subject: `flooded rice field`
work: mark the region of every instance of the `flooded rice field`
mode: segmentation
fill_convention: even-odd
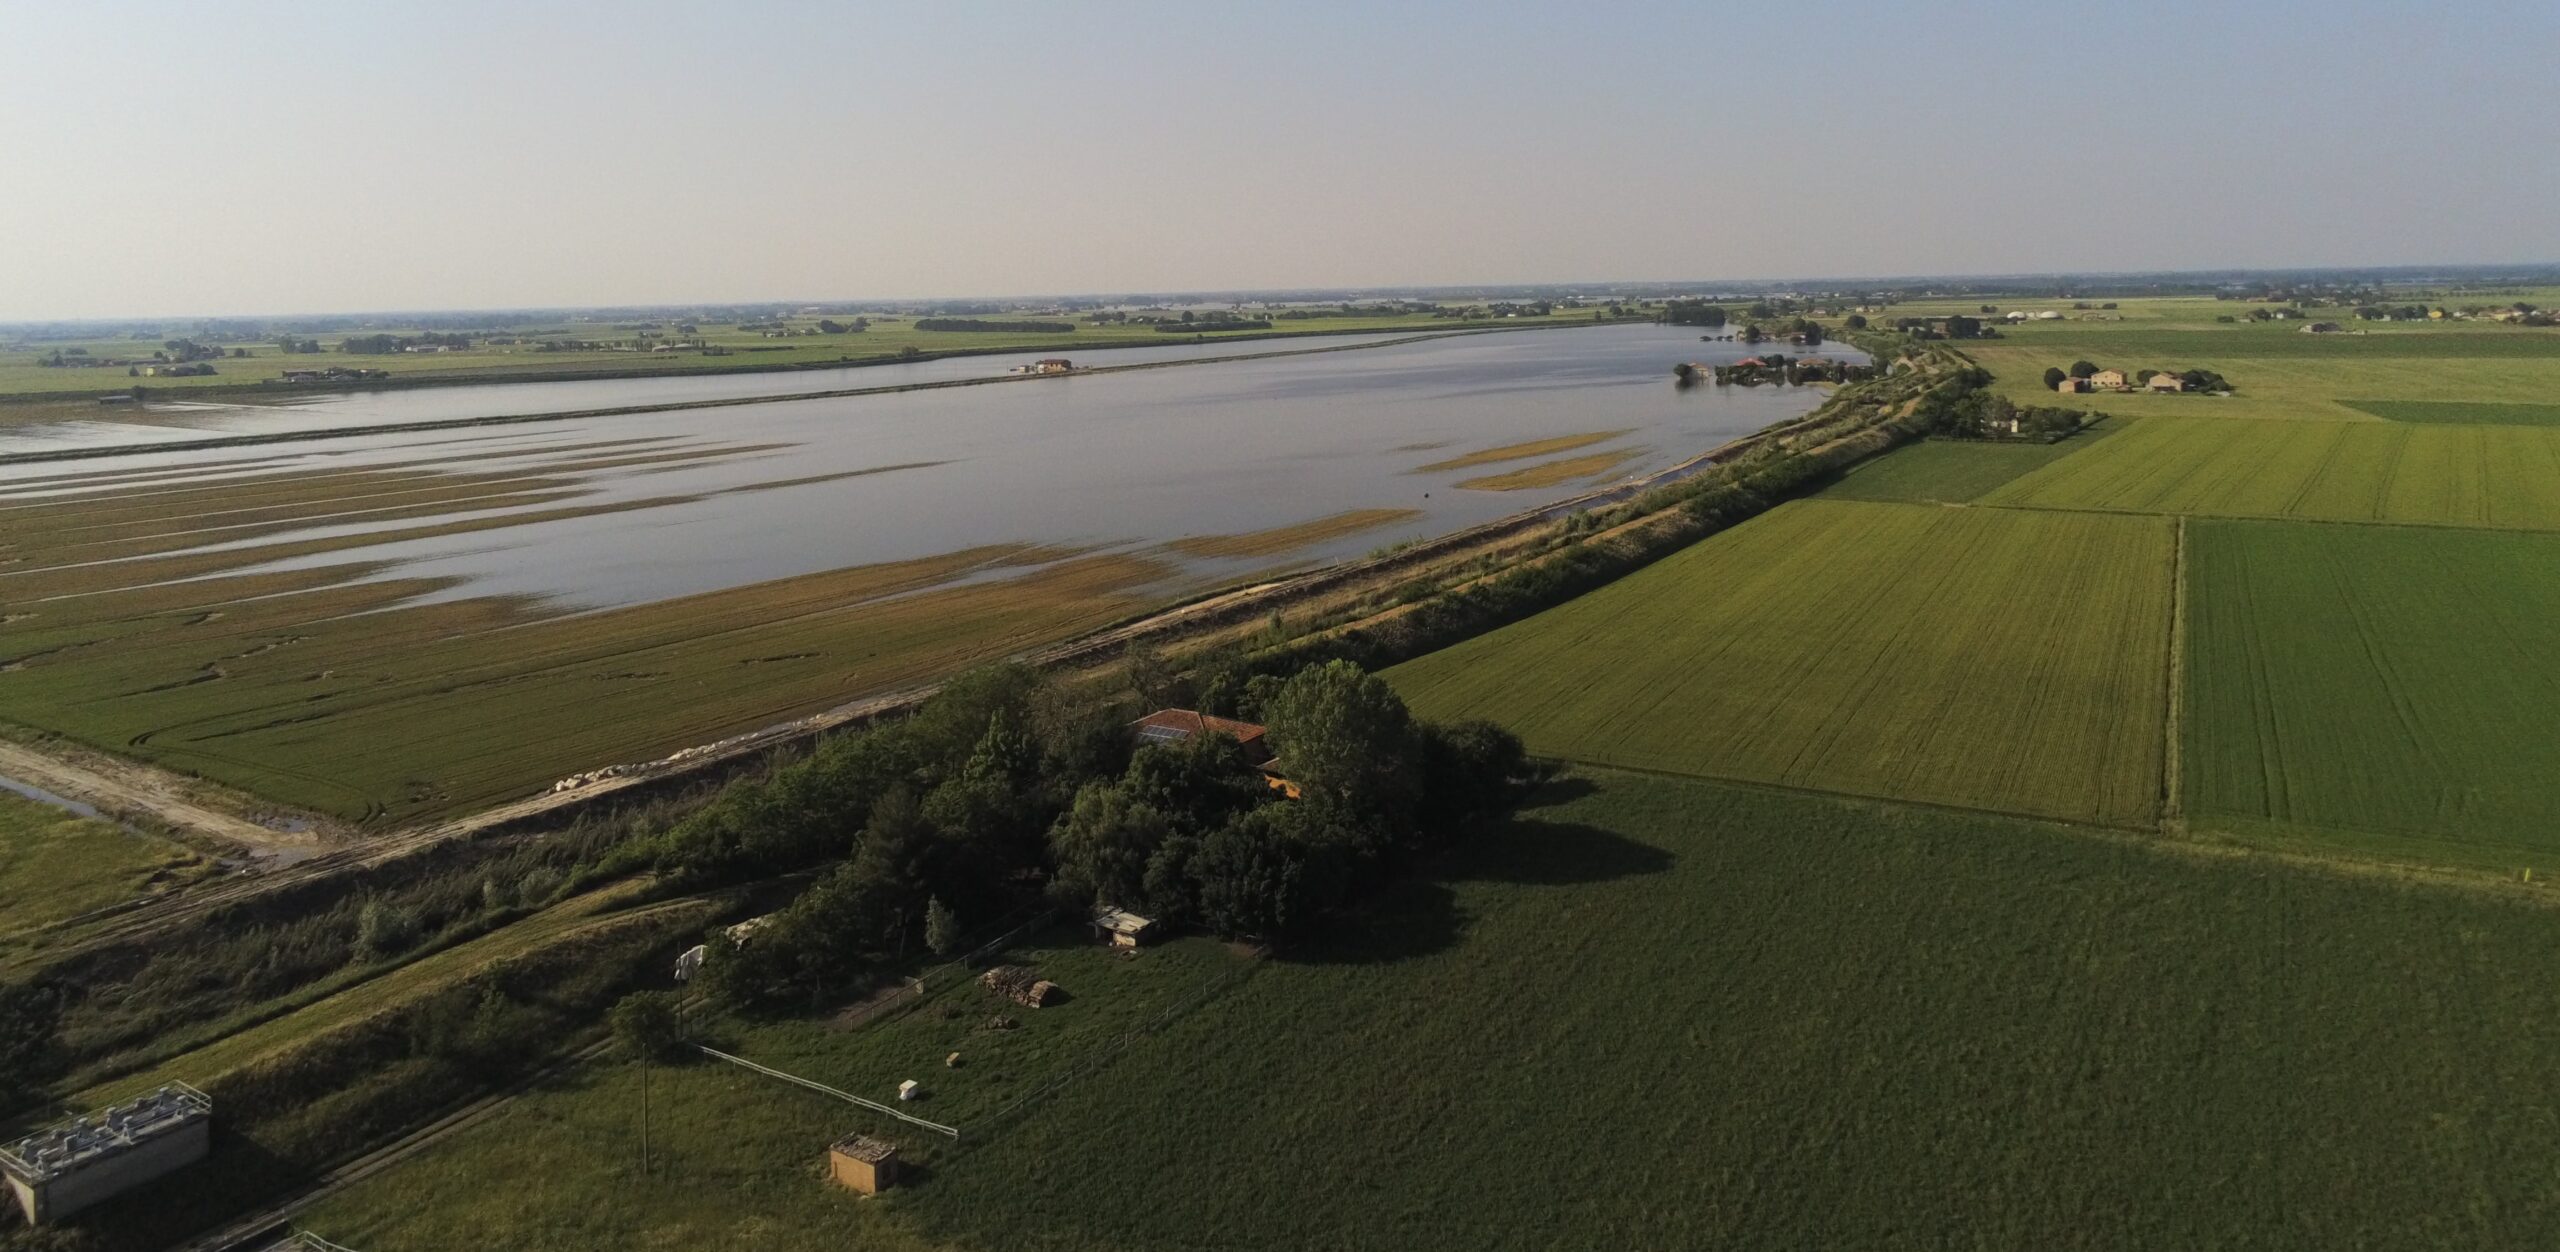
[[[0,465],[0,704],[10,722],[223,781],[280,802],[357,821],[401,821],[470,810],[603,764],[643,759],[934,678],[1135,616],[1185,595],[1545,506],[1670,466],[1819,403],[1818,389],[1674,388],[1673,363],[1735,359],[1745,350],[1668,327],[1509,331],[1334,352],[924,390],[428,430],[370,430],[299,441]],[[485,403],[463,388],[345,397],[328,420],[394,399],[402,421],[470,415]],[[618,400],[658,403],[709,379],[612,383]],[[997,376],[1010,361],[982,357],[972,367]]]
[[[1211,581],[1269,561],[1280,535],[1253,551],[1195,540],[1273,531],[1361,510],[1373,526],[1320,527],[1287,555],[1316,562],[1483,521],[1683,460],[1721,441],[1810,409],[1814,389],[1673,387],[1669,369],[1680,360],[1732,360],[1748,349],[1650,325],[1474,335],[1351,351],[916,392],[773,403],[0,467],[0,502],[21,513],[42,502],[116,501],[167,505],[82,535],[91,561],[180,552],[266,557],[218,563],[229,571],[291,570],[341,560],[350,546],[402,577],[437,579],[440,595],[522,594],[581,609],[642,602],[836,568],[924,558],[985,545],[1024,542],[1077,551],[1145,551]],[[544,392],[549,407],[666,403],[815,380],[794,374],[428,389],[328,397],[288,411],[206,411],[211,429],[255,433],[299,425],[476,417],[521,409],[502,393]],[[823,373],[834,388],[850,373],[891,385],[889,369],[1000,376],[1012,357]],[[1137,349],[1094,358],[1109,365],[1170,349]],[[22,450],[46,436],[0,437],[0,452]]]

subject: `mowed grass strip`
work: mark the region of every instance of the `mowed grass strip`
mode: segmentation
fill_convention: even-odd
[[[2523,969],[2560,940],[2560,913],[2523,902],[2176,850],[2001,818],[1593,771],[1509,825],[1481,832],[1419,880],[1069,1084],[1018,1122],[976,1127],[955,1147],[812,1094],[718,1065],[659,1068],[650,1075],[652,1176],[639,1173],[637,1067],[594,1067],[321,1202],[300,1224],[369,1252],[454,1248],[980,1249],[1493,1252],[1584,1248],[2068,1248],[2096,1252],[2218,1247],[2315,1252],[2347,1247],[2541,1248],[2560,1219],[2549,1163],[2548,1076],[2559,1062],[2560,987]],[[885,1200],[859,1201],[819,1176],[824,1144],[853,1129],[881,1133],[932,1157],[931,1176]],[[973,1042],[953,1072],[934,1053],[877,1051],[863,1030],[792,1060],[865,1094],[906,1076],[934,1091],[977,1066]],[[1020,1016],[1028,1033],[1053,1012],[1155,999],[1079,969],[1060,979],[1076,1000]],[[1101,1058],[1063,1048],[1046,1065]]]
[[[2083,448],[2126,423],[2109,422],[2056,443],[1932,439],[1908,445],[1885,456],[1859,464],[1821,494],[1834,499],[1920,503],[1966,503]]]
[[[2117,825],[2144,825],[2156,820],[2161,773],[2173,531],[2166,520],[1815,500],[1794,503],[1533,618],[1393,669],[1389,678],[1422,715],[1489,718],[1511,727],[1540,755],[1594,763],[1932,802]]]
[[[2560,531],[2560,429],[2521,426],[2244,422],[2155,417],[2142,419],[2080,455],[2065,458],[1983,496],[1983,503],[2021,507]]]
[[[133,899],[205,873],[204,859],[176,844],[0,789],[0,937],[14,936]]]
[[[2544,426],[2560,426],[2560,404],[2466,402],[2460,401],[2362,400],[2345,402],[2351,407],[2394,422]]]
[[[2190,665],[2183,768],[2190,821],[2307,844],[2508,870],[2560,863],[2560,577],[2560,536],[2203,521],[2190,528]]]

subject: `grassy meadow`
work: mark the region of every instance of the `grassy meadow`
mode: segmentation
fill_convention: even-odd
[[[1965,343],[1962,348],[1997,376],[1996,388],[2017,403],[2070,405],[2128,416],[2184,416],[2371,421],[2368,403],[2408,400],[2486,404],[2543,403],[2560,388],[2560,331],[2477,322],[2364,324],[2342,309],[2314,314],[2345,322],[2347,334],[2303,334],[2300,322],[2217,324],[2173,319],[2096,323],[2035,323],[2001,327],[2002,339]],[[2208,368],[2224,375],[2237,389],[2229,396],[2137,393],[2056,394],[2042,384],[2043,371],[2082,360],[2121,370]]]
[[[2081,450],[2129,423],[2105,421],[2057,443],[1932,439],[1909,444],[1886,455],[1855,466],[1821,493],[1827,498],[1881,502],[1962,504],[1972,502],[2013,480]]]
[[[2191,528],[2189,657],[2184,754],[2185,804],[2190,820],[2311,846],[2329,845],[2510,871],[2560,862],[2560,741],[2551,734],[2560,686],[2560,536],[2210,521]]]
[[[199,876],[209,868],[204,859],[176,844],[0,789],[0,940],[42,929],[79,915],[128,901]]]
[[[2407,423],[2245,422],[2150,417],[2072,457],[2026,475],[1982,497],[1984,503],[2032,509],[2091,510],[2538,530],[2560,529],[2560,427]]]
[[[1932,802],[2115,825],[2153,822],[2160,800],[2173,532],[2167,520],[1818,500],[1793,503],[1538,616],[1397,667],[1388,677],[1423,716],[1489,718],[1511,727],[1535,753],[1574,761]]]
[[[2560,939],[2560,913],[2493,895],[2351,876],[1984,816],[1597,771],[1578,776],[1328,937],[1287,953],[1026,1111],[950,1146],[818,1096],[718,1065],[657,1068],[650,1078],[652,1172],[638,1163],[639,1073],[626,1063],[591,1067],[307,1212],[301,1226],[371,1252],[500,1245],[540,1252],[605,1246],[928,1249],[1524,1249],[1614,1247],[2540,1248],[2560,1215],[2545,1150],[2560,1127],[2536,1092],[2560,1056],[2560,991],[2517,965]],[[847,1035],[807,1026],[792,1063],[867,1092],[902,1077],[960,1081],[897,1034],[933,1009]],[[862,1202],[822,1180],[823,1144],[854,1129],[883,1133],[923,1153],[930,1172],[913,1188]],[[1060,979],[1106,1001],[1161,961],[1190,974],[1231,960],[1185,943]]]

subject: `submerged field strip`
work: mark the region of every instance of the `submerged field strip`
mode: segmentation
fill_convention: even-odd
[[[311,441],[290,452],[179,453],[115,463],[19,465],[0,472],[0,702],[10,723],[207,777],[291,806],[375,824],[444,816],[532,792],[597,766],[643,760],[1017,654],[1208,591],[1509,515],[1537,502],[1451,488],[1508,462],[1530,480],[1505,485],[1564,494],[1602,469],[1649,469],[1811,407],[1818,392],[1678,393],[1654,366],[1665,345],[1698,346],[1678,330],[1472,335],[1009,387],[730,406],[710,431],[701,412]],[[1557,395],[1579,395],[1625,419],[1618,427],[1557,434]],[[1593,449],[1642,431],[1645,443]]]
[[[1571,760],[2129,826],[2157,821],[2173,529],[2168,520],[1816,500],[1791,504],[1552,610],[1389,671],[1399,690],[1427,717],[1491,717],[1520,733],[1534,752]]]

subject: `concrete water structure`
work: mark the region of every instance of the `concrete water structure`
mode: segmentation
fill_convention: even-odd
[[[210,1149],[212,1102],[202,1091],[183,1083],[171,1083],[135,1098],[0,1146],[0,1166],[29,1224],[43,1226],[202,1159]]]

